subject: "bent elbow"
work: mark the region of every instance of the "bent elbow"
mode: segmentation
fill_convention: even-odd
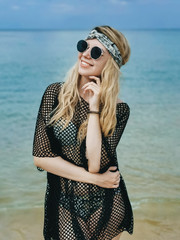
[[[89,173],[95,173],[93,174],[98,173],[100,172],[97,170],[91,169],[93,170],[89,169],[88,170]]]
[[[92,161],[92,159],[88,159],[88,171],[91,173],[99,173],[100,169],[100,159],[98,159],[94,157]]]
[[[88,172],[93,173],[99,173],[100,169],[100,167],[96,167],[88,166]]]
[[[40,164],[40,158],[34,156],[34,165],[37,167],[41,167]]]

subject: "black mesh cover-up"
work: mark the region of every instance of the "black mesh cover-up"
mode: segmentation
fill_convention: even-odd
[[[131,235],[133,232],[133,214],[131,205],[124,180],[121,174],[119,187],[114,189],[102,188],[96,185],[74,181],[47,172],[47,186],[45,200],[44,233],[45,240],[109,240],[116,236],[122,231],[126,231]],[[85,156],[86,149],[85,138],[80,145],[77,140],[77,136],[78,130],[82,122],[87,119],[87,112],[89,109],[89,105],[82,97],[78,102],[76,106],[75,113],[67,128],[61,131],[60,119],[53,127],[47,127],[51,112],[57,106],[58,102],[57,97],[63,83],[53,83],[47,87],[42,98],[37,118],[33,147],[33,156],[42,157],[53,157],[60,156],[64,159],[78,166],[84,167],[87,171],[87,160]],[[115,131],[111,137],[104,137],[102,133],[101,162],[100,174],[104,172],[111,166],[118,166],[116,148],[121,137],[129,117],[130,109],[127,103],[117,103],[117,108],[116,113],[117,119],[117,123]]]

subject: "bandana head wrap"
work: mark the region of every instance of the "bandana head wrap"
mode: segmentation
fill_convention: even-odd
[[[119,68],[122,66],[122,57],[120,52],[118,48],[107,36],[102,33],[96,32],[98,31],[94,29],[94,30],[91,31],[86,39],[89,40],[87,39],[92,39],[96,38],[108,51],[113,58],[116,62],[118,64]]]

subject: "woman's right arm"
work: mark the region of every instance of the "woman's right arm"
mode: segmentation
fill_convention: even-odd
[[[102,174],[98,173],[91,173],[87,171],[82,167],[77,166],[67,161],[60,157],[34,157],[34,162],[35,166],[39,167],[51,173],[71,180],[88,183],[97,185],[104,188],[118,188],[120,179],[120,175],[119,171],[113,172],[110,171],[115,170],[116,170],[117,167],[113,166],[110,167],[106,172]]]

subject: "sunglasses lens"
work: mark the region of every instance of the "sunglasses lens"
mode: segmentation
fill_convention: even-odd
[[[102,55],[102,51],[101,48],[95,46],[95,48],[94,46],[91,50],[91,56],[93,59],[97,59]],[[82,53],[88,48],[88,43],[84,40],[80,40],[79,42],[78,40],[77,46],[77,50]]]
[[[86,41],[84,40],[80,40],[79,42],[78,40],[77,46],[77,50],[80,52],[84,52],[87,48],[88,45]]]
[[[93,47],[91,51],[91,56],[93,59],[97,59],[101,56],[102,52],[102,50],[98,47]]]

